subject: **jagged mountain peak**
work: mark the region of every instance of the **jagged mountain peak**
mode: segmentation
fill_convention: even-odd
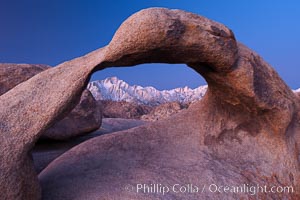
[[[98,100],[105,100],[122,101],[133,102],[138,104],[153,105],[157,105],[168,102],[176,101],[182,103],[190,103],[201,99],[204,95],[207,89],[207,85],[201,86],[197,88],[192,89],[187,86],[181,88],[177,88],[169,90],[163,90],[161,91],[151,86],[144,87],[137,85],[132,86],[125,82],[126,81],[121,80],[116,77],[110,77],[103,80],[94,81],[89,83],[87,88],[91,91],[94,97]]]

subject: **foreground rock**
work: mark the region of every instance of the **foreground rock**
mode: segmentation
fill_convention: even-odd
[[[73,137],[88,133],[99,128],[101,124],[102,114],[101,109],[101,105],[95,101],[89,90],[85,90],[82,95],[79,104],[74,108],[70,114],[60,121],[51,126],[47,131],[45,131],[41,137],[41,139],[60,140],[67,140]],[[3,64],[0,64],[0,96],[17,85],[46,70],[51,68],[46,65],[24,64],[18,64],[7,63]]]
[[[186,63],[205,78],[209,88],[204,98],[173,117],[128,130],[91,139],[73,148],[55,160],[38,175],[43,191],[43,199],[231,199],[254,199],[249,193],[215,193],[207,191],[191,193],[167,192],[163,197],[161,193],[149,193],[137,190],[137,184],[162,184],[168,186],[191,184],[197,185],[202,190],[204,185],[237,186],[244,184],[272,187],[293,187],[293,192],[270,193],[260,192],[255,194],[256,199],[300,199],[299,146],[299,101],[294,94],[280,78],[276,72],[255,53],[236,41],[232,32],[224,26],[200,16],[181,11],[155,8],[144,10],[132,16],[123,23],[108,46],[44,72],[18,86],[0,97],[0,128],[1,132],[0,145],[1,149],[0,182],[3,199],[35,199],[39,197],[38,188],[31,161],[28,157],[28,152],[42,132],[52,123],[76,105],[92,71],[99,70],[113,66],[128,66],[151,62]],[[36,87],[41,84],[51,87]]]
[[[59,121],[64,117],[79,103],[81,95],[85,88],[91,72],[97,64],[101,62],[104,50],[100,49],[90,54],[83,58],[63,63],[63,64],[42,72],[22,83],[0,96],[0,161],[0,199],[28,200],[41,199],[41,191],[30,153],[30,151],[39,137],[52,125]]]

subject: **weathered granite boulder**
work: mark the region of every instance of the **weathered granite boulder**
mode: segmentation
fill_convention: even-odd
[[[97,129],[101,126],[102,113],[101,109],[101,105],[97,102],[89,91],[90,90],[85,90],[82,95],[79,104],[62,120],[57,122],[44,132],[40,139],[61,140],[67,140],[73,137],[79,136],[90,132]],[[5,63],[0,65],[0,95],[1,95],[14,87],[19,84],[25,81],[39,73],[45,70],[50,69],[50,66],[45,65],[27,64],[21,64]]]
[[[204,98],[173,117],[128,130],[91,139],[73,148],[55,160],[38,175],[43,191],[43,199],[232,199],[300,199],[299,145],[299,100],[278,75],[260,56],[236,41],[231,29],[200,16],[182,11],[156,8],[141,11],[133,15],[123,23],[108,46],[44,72],[21,84],[0,97],[0,140],[1,154],[0,173],[1,197],[12,199],[34,199],[39,197],[38,185],[28,154],[35,141],[46,128],[75,106],[86,84],[91,72],[113,66],[127,66],[150,62],[185,63],[203,76],[208,84],[208,90]],[[212,184],[223,186],[238,186],[242,185],[274,187],[293,187],[293,192],[258,192],[253,195],[246,192],[236,193],[210,192],[207,188]],[[161,184],[172,189],[174,185],[186,186],[192,184],[200,187],[198,192],[180,192],[172,190],[164,194],[137,189],[138,184],[146,185]]]
[[[50,66],[37,64],[24,64],[4,63],[0,63],[0,95],[2,95],[3,94],[17,85],[27,80],[37,74],[45,70],[50,68]]]

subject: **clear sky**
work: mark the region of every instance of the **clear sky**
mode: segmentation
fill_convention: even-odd
[[[132,14],[144,8],[153,7],[164,7],[181,9],[199,14],[224,24],[233,30],[237,39],[260,54],[263,58],[273,66],[290,87],[295,88],[300,87],[300,82],[298,78],[300,74],[300,62],[298,56],[300,56],[300,0],[294,0],[191,0],[117,0],[111,1],[95,0],[0,0],[0,62],[27,63],[39,63],[54,66],[62,62],[85,54],[91,51],[108,44],[119,25]],[[159,89],[168,89],[186,85],[193,88],[206,82],[193,71],[183,65],[147,64],[132,68],[113,68],[94,73],[92,80],[102,79],[108,76],[116,76],[132,84],[138,84],[144,86],[151,85]]]

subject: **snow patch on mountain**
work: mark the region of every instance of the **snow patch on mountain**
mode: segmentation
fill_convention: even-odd
[[[87,87],[92,93],[96,100],[104,100],[121,101],[132,102],[140,104],[151,105],[158,105],[163,103],[176,101],[182,103],[190,103],[201,99],[205,94],[207,89],[207,85],[201,86],[197,88],[193,89],[189,88],[190,87],[177,88],[170,90],[164,90],[160,91],[155,88],[150,86],[146,87],[135,85],[132,86],[125,82],[126,81],[121,80],[116,77],[110,77],[103,80],[94,81],[89,83]]]
[[[294,93],[299,93],[300,92],[300,88],[293,90]]]

